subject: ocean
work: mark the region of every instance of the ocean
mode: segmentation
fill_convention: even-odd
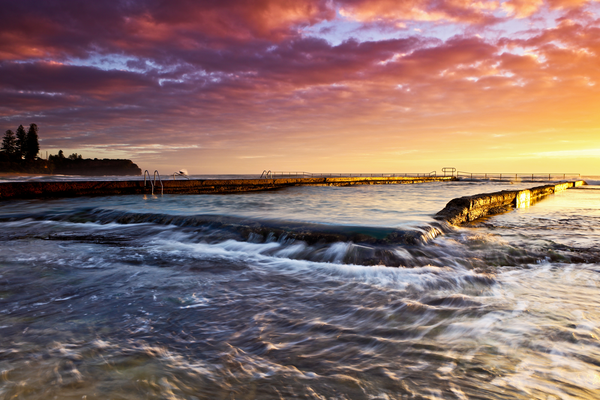
[[[525,208],[489,217],[460,228],[447,226],[432,218],[454,197],[537,186],[542,183],[473,181],[443,182],[409,185],[369,185],[353,187],[293,187],[274,191],[224,195],[189,195],[86,197],[46,200],[14,200],[0,202],[0,399],[600,399],[600,181],[594,178],[585,186],[557,193]]]

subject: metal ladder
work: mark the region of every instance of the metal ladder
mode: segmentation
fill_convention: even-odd
[[[266,179],[270,178],[273,179],[273,174],[270,169],[269,171],[265,170],[264,170],[261,175],[259,179],[262,179],[264,177]]]
[[[151,185],[151,194],[154,195],[154,188],[156,184],[156,180],[158,176],[159,183],[161,184],[161,196],[163,195],[164,191],[164,187],[159,173],[156,169],[154,172],[154,176],[153,180],[150,179],[150,175],[148,170],[144,170],[144,187],[146,187],[146,174],[148,178],[148,181]]]

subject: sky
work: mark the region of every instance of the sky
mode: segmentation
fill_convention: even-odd
[[[474,173],[575,173],[600,175],[600,4],[596,1],[568,0],[517,0],[499,1],[441,0],[95,0],[0,0],[0,130],[38,124],[42,155],[77,152],[87,158],[130,158],[142,168],[167,174],[185,167],[192,174],[260,174],[263,170],[356,173],[441,172],[443,166]]]

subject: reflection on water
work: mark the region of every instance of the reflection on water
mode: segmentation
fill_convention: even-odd
[[[600,263],[592,259],[599,244],[600,191],[568,190],[529,207],[487,219],[476,226],[455,230],[421,245],[378,245],[346,242],[312,243],[285,238],[244,240],[213,225],[191,226],[82,220],[81,207],[132,212],[158,208],[153,212],[187,214],[228,213],[252,217],[261,216],[250,204],[255,196],[220,196],[204,204],[204,196],[182,196],[141,202],[132,198],[73,199],[44,202],[15,202],[0,204],[0,338],[0,398],[45,399],[277,399],[286,398],[345,399],[587,399],[600,397],[600,273]],[[322,217],[328,224],[357,223],[356,214],[364,226],[398,226],[410,221],[429,222],[423,216],[393,217],[394,208],[420,191],[423,204],[438,211],[450,198],[442,200],[435,187],[423,185],[355,188],[311,188],[303,194],[274,192],[271,219],[311,221]],[[358,265],[352,254],[371,251],[373,258],[392,251],[401,265]],[[448,192],[479,193],[482,187],[447,187]],[[334,211],[340,205],[354,204],[358,212]],[[298,204],[286,205],[296,195]],[[320,206],[307,212],[310,203]],[[416,204],[404,205],[404,213]],[[278,195],[285,205],[274,202]]]

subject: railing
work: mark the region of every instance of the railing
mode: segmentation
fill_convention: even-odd
[[[305,178],[328,177],[436,177],[437,173],[436,170],[424,173],[313,173],[302,171],[278,171],[264,170],[259,178],[271,179],[280,178]]]
[[[178,176],[183,178],[184,179],[190,180],[189,176],[180,172],[175,172],[172,174],[173,180],[177,180],[176,177]]]
[[[270,177],[272,180],[273,176],[273,175],[271,171],[263,170],[262,175],[261,173],[260,179],[264,178],[267,179]]]
[[[261,177],[265,176],[265,178],[269,178],[274,179],[275,177],[284,178],[300,178],[313,177],[316,175],[310,172],[300,171],[270,171],[272,170],[266,171],[266,169]]]
[[[550,181],[559,179],[576,178],[580,178],[580,173],[474,173],[462,171],[456,171],[456,177],[460,179],[479,180],[485,180],[510,181],[515,180],[528,181]]]
[[[561,179],[567,179],[580,178],[580,173],[479,173],[460,171],[453,167],[444,167],[442,170],[443,175],[437,175],[436,170],[425,173],[312,173],[304,171],[278,171],[264,170],[259,178],[271,179],[282,178],[307,178],[330,177],[411,177],[415,178],[424,177],[456,177],[460,179],[500,181],[522,180],[531,181],[549,181]]]
[[[144,170],[144,187],[146,187],[146,176],[148,177],[148,181],[151,185],[151,194],[154,195],[154,188],[156,185],[156,180],[158,176],[159,183],[161,184],[161,196],[163,195],[164,191],[164,187],[159,172],[155,169],[154,174],[153,180],[150,180],[150,175],[148,170]]]
[[[450,176],[455,176],[453,175],[457,172],[456,168],[452,167],[445,167],[441,169],[443,170],[442,171],[445,177],[446,176],[448,172]]]

